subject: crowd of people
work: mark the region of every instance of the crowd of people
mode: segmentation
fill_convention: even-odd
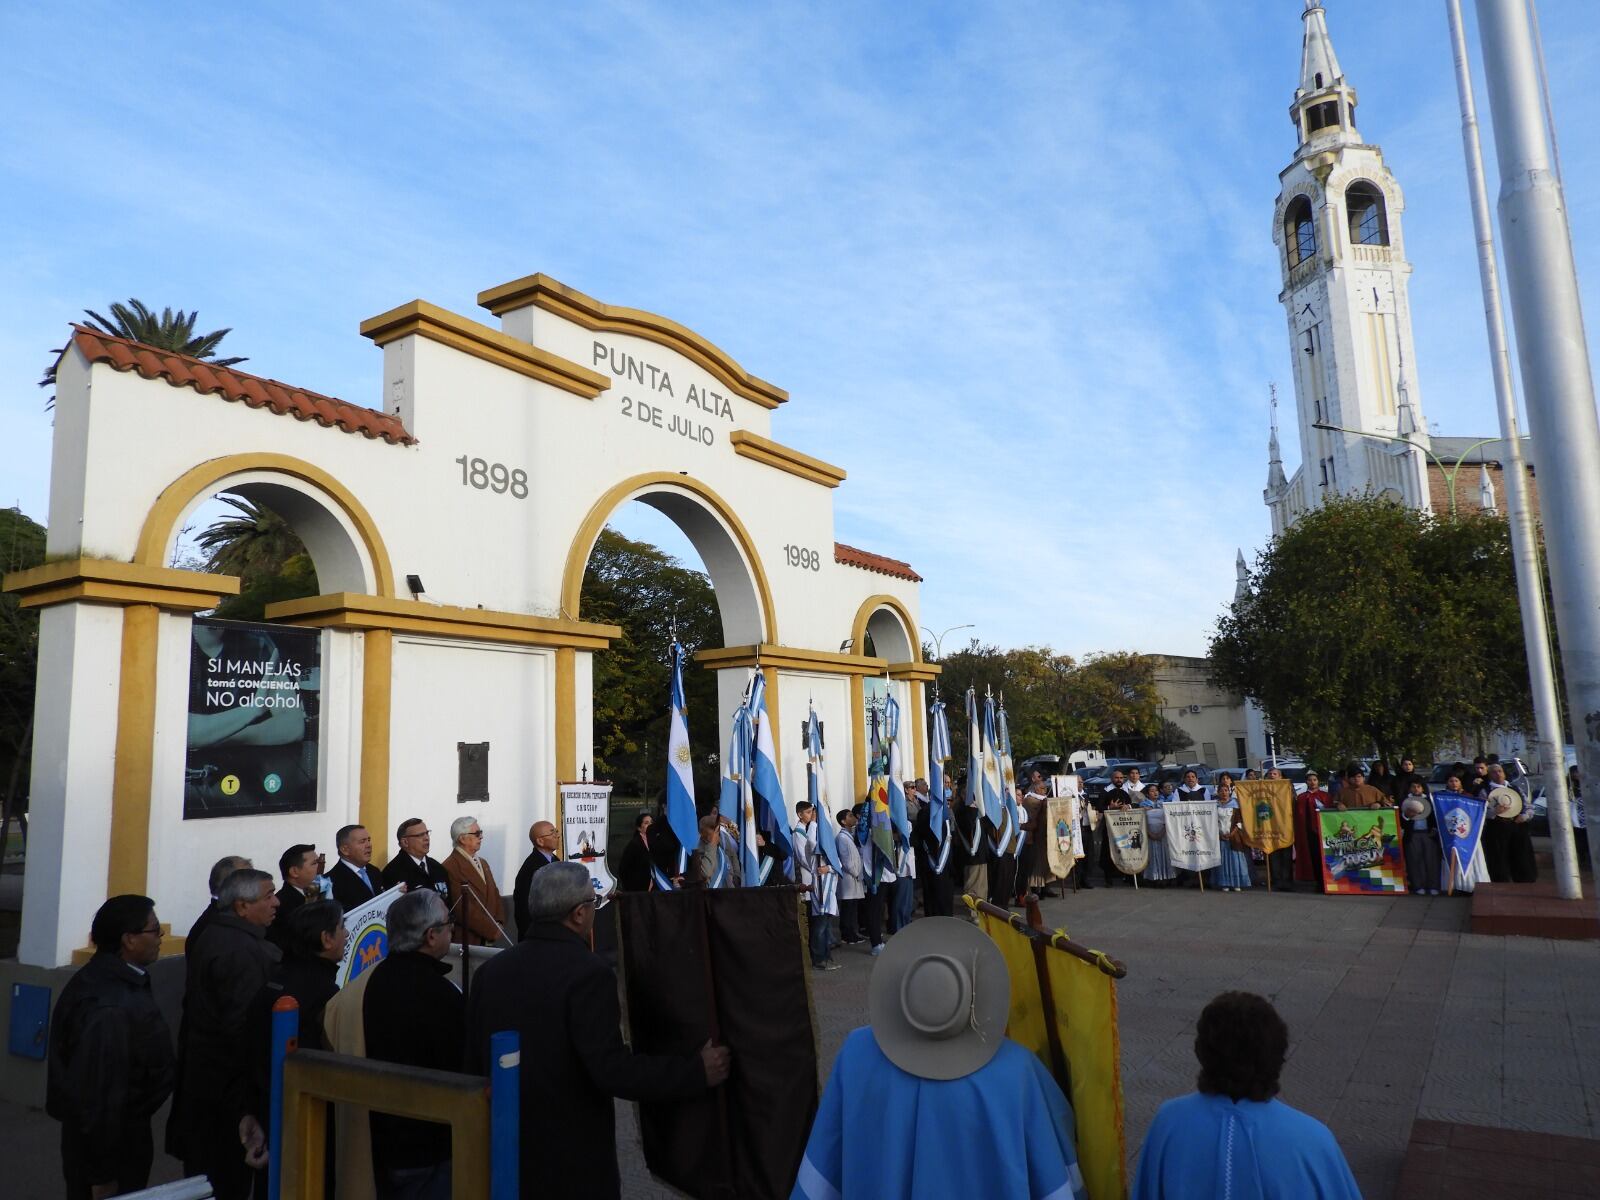
[[[298,1006],[299,1044],[419,1068],[487,1074],[490,1034],[515,1029],[529,1055],[519,1098],[523,1145],[556,1144],[585,1164],[584,1173],[550,1177],[534,1152],[522,1154],[523,1195],[607,1195],[618,1193],[612,1099],[667,1100],[696,1096],[727,1078],[730,1051],[709,1043],[688,1057],[633,1055],[621,1038],[616,976],[590,945],[598,899],[587,867],[558,860],[552,824],[538,821],[513,900],[517,939],[513,944],[476,818],[464,817],[451,824],[452,852],[443,863],[429,856],[432,835],[421,819],[406,820],[396,829],[396,854],[381,871],[373,865],[370,831],[349,825],[336,833],[337,862],[329,868],[314,845],[293,844],[278,859],[282,885],[243,856],[224,856],[209,872],[210,901],[186,935],[183,1004],[175,1038],[152,993],[149,970],[160,955],[164,931],[151,897],[113,896],[96,913],[91,934],[95,955],[64,987],[50,1028],[47,1112],[60,1122],[63,1171],[70,1200],[99,1200],[145,1187],[154,1161],[153,1116],[170,1097],[165,1150],[181,1161],[186,1176],[207,1175],[218,1200],[264,1196],[269,1143],[271,1011],[276,1000],[291,996]],[[375,1112],[338,1147],[365,1162],[328,1162],[327,1194],[385,1200],[441,1200],[451,1194],[451,1137],[449,1127]],[[348,942],[345,913],[400,883],[407,888],[387,909],[388,954],[341,989],[335,979]],[[447,957],[453,942],[505,947],[474,972],[470,1001],[453,980]]]

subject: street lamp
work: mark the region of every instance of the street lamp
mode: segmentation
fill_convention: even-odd
[[[972,622],[951,627],[935,635],[928,627],[918,626],[922,631],[928,633],[935,643],[935,659],[942,662],[942,638],[952,632],[976,627]]]
[[[1481,439],[1465,448],[1457,458],[1454,467],[1447,467],[1428,447],[1420,445],[1407,437],[1350,429],[1323,422],[1313,422],[1312,427],[1316,429],[1361,437],[1398,442],[1423,451],[1438,466],[1445,478],[1449,499],[1449,516],[1452,521],[1456,520],[1457,510],[1455,488],[1455,480],[1468,455],[1479,447],[1501,441],[1498,437]]]

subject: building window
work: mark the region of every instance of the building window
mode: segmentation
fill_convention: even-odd
[[[1237,762],[1238,767],[1243,768],[1248,768],[1248,759],[1246,739],[1243,737],[1234,737]]]
[[[1310,202],[1305,196],[1298,196],[1291,203],[1285,214],[1285,236],[1290,268],[1313,257],[1316,252],[1315,222]]]
[[[1350,186],[1345,193],[1351,243],[1370,245],[1389,245],[1389,240],[1383,196],[1376,186],[1366,181],[1358,181]]]
[[[1314,399],[1315,419],[1317,423],[1324,423],[1324,418],[1322,404],[1320,399]]]
[[[1202,742],[1202,757],[1206,766],[1213,768],[1220,766],[1220,761],[1218,757],[1216,744],[1211,742]]]
[[[1319,460],[1319,464],[1321,477],[1321,486],[1326,488],[1329,484],[1328,460],[1324,458]]]

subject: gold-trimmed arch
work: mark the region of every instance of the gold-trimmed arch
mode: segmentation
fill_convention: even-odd
[[[922,653],[918,625],[902,602],[890,594],[879,594],[867,598],[858,609],[853,622],[851,635],[854,653],[863,654],[868,623],[875,612],[882,608],[887,608],[893,611],[906,629],[908,641],[912,648],[911,662],[922,662]]]
[[[666,486],[690,492],[725,523],[741,550],[752,575],[762,610],[763,641],[776,644],[779,640],[776,615],[769,582],[753,539],[734,511],[716,491],[693,477],[672,472],[651,472],[630,477],[609,488],[593,505],[579,527],[569,548],[563,574],[561,593],[561,613],[571,619],[579,616],[583,578],[595,541],[611,516],[622,504],[655,486]]]
[[[275,453],[249,452],[218,457],[197,465],[163,489],[147,515],[138,540],[134,562],[151,567],[163,567],[168,541],[182,514],[189,504],[227,477],[248,472],[272,472],[296,478],[316,488],[339,507],[358,532],[371,563],[378,595],[391,598],[396,596],[394,575],[386,546],[373,518],[353,493],[328,472],[301,459]]]

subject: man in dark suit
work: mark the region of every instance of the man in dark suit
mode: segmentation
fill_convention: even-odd
[[[385,889],[404,883],[410,891],[432,889],[448,903],[449,887],[448,877],[441,864],[427,855],[431,845],[431,832],[421,818],[411,818],[401,823],[397,830],[397,840],[399,851],[382,872],[382,879]]]
[[[693,1097],[725,1081],[729,1071],[730,1051],[707,1042],[697,1054],[685,1056],[633,1055],[622,1040],[616,976],[587,945],[595,917],[595,893],[589,873],[581,864],[562,862],[538,871],[530,887],[531,937],[486,962],[476,972],[468,1005],[466,1071],[488,1074],[490,1036],[499,1030],[518,1030],[524,1047],[539,1047],[539,1068],[521,1073],[520,1125],[523,1144],[559,1147],[559,1154],[521,1156],[521,1189],[524,1196],[604,1198],[621,1194],[615,1138],[613,1097],[658,1103]]]
[[[384,891],[382,878],[378,871],[371,867],[372,851],[371,833],[361,825],[347,825],[339,829],[336,835],[336,844],[339,860],[326,874],[332,884],[333,897],[347,913]]]
[[[630,892],[646,892],[653,886],[651,835],[653,816],[647,811],[641,811],[636,818],[636,834],[627,844],[621,855],[616,873],[619,890]]]
[[[923,911],[926,916],[953,916],[955,884],[955,855],[953,845],[946,859],[943,871],[936,871],[941,845],[940,840],[934,835],[931,818],[933,805],[931,797],[920,808],[913,822],[912,843],[917,860],[917,878],[923,892]],[[958,835],[947,820],[946,827],[947,836],[953,840]]]
[[[557,828],[549,821],[537,821],[530,827],[529,836],[534,848],[521,866],[515,879],[513,898],[513,907],[519,941],[527,938],[531,925],[527,903],[527,892],[536,872],[553,862],[559,861]]]
[[[322,862],[313,845],[299,844],[289,847],[280,857],[279,866],[284,885],[278,891],[279,906],[273,922],[267,931],[266,938],[287,954],[289,921],[291,914],[310,900],[320,899],[321,893],[314,881],[321,870]]]

